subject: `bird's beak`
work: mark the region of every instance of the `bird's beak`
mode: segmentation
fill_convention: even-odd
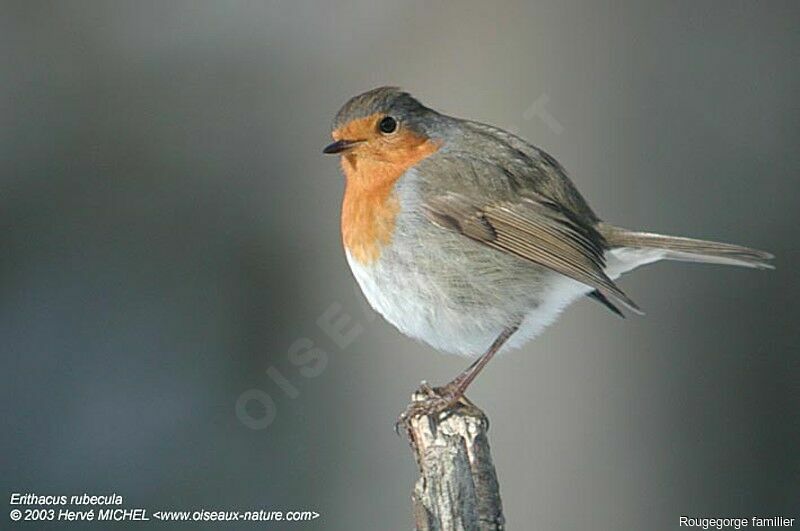
[[[362,142],[362,140],[339,140],[330,144],[323,149],[323,154],[337,154],[347,150]]]

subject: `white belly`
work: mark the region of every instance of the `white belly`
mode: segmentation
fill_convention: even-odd
[[[519,347],[536,336],[548,325],[552,323],[566,306],[592,290],[588,287],[557,274],[552,274],[549,282],[538,288],[535,296],[510,298],[494,307],[475,308],[454,303],[441,289],[440,283],[427,278],[423,275],[388,270],[382,264],[363,266],[353,259],[348,253],[347,257],[354,276],[371,306],[404,334],[427,343],[438,350],[475,358],[483,353],[504,329],[517,320],[516,315],[524,316],[522,325],[506,344],[505,350]],[[519,290],[533,290],[534,286],[519,286]]]
[[[347,253],[347,258],[354,276],[370,305],[388,321],[408,336],[424,341],[438,350],[475,358],[483,353],[503,330],[522,316],[522,325],[506,344],[504,350],[518,348],[541,333],[570,304],[592,291],[589,287],[558,274],[549,272],[538,272],[530,282],[508,283],[502,278],[493,278],[494,269],[485,271],[487,286],[495,287],[475,296],[486,300],[478,301],[456,299],[444,289],[441,277],[431,278],[410,267],[397,267],[391,259],[388,265],[383,259],[371,266],[362,266]],[[640,265],[658,260],[660,256],[620,249],[607,252],[608,265],[607,272],[612,279]]]

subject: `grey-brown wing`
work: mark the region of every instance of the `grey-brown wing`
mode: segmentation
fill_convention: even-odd
[[[480,136],[479,143],[481,147],[478,151],[483,154],[490,153],[500,154],[497,164],[510,171],[510,179],[522,182],[529,187],[535,188],[539,194],[550,199],[566,209],[586,220],[590,220],[595,223],[599,220],[567,175],[566,171],[557,160],[542,149],[511,133],[490,125],[472,121],[463,122],[471,132]]]
[[[639,307],[620,290],[604,272],[604,242],[598,232],[573,220],[570,215],[549,201],[530,198],[496,201],[475,199],[458,193],[448,192],[427,198],[423,204],[427,217],[438,226],[454,231],[494,249],[514,255],[552,270],[598,290],[602,295],[612,297],[639,314]]]

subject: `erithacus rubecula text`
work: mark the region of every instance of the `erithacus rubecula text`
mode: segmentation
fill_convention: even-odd
[[[601,221],[582,197],[554,157],[514,135],[493,126],[448,116],[428,108],[398,88],[381,87],[351,98],[339,111],[333,123],[332,142],[323,153],[339,154],[346,181],[341,217],[341,230],[347,261],[369,304],[400,331],[439,350],[478,358],[463,372],[445,386],[430,390],[427,401],[416,402],[405,416],[441,412],[461,399],[471,382],[499,350],[519,346],[539,334],[568,305],[587,294],[621,316],[620,305],[639,313],[637,305],[614,283],[621,274],[661,259],[768,268],[772,254],[736,245],[628,230]]]

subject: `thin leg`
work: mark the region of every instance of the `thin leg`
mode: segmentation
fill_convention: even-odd
[[[519,324],[514,325],[505,329],[495,340],[486,352],[477,359],[461,373],[449,383],[445,385],[442,389],[448,389],[453,397],[454,401],[458,400],[465,392],[468,387],[502,347],[506,342],[519,328]]]
[[[469,404],[464,397],[465,391],[478,375],[512,335],[519,329],[519,322],[503,331],[494,341],[487,351],[476,360],[454,379],[446,385],[432,389],[423,383],[420,390],[429,396],[426,400],[413,402],[405,412],[400,416],[396,427],[414,417],[441,413],[450,408],[459,401],[464,401]]]

